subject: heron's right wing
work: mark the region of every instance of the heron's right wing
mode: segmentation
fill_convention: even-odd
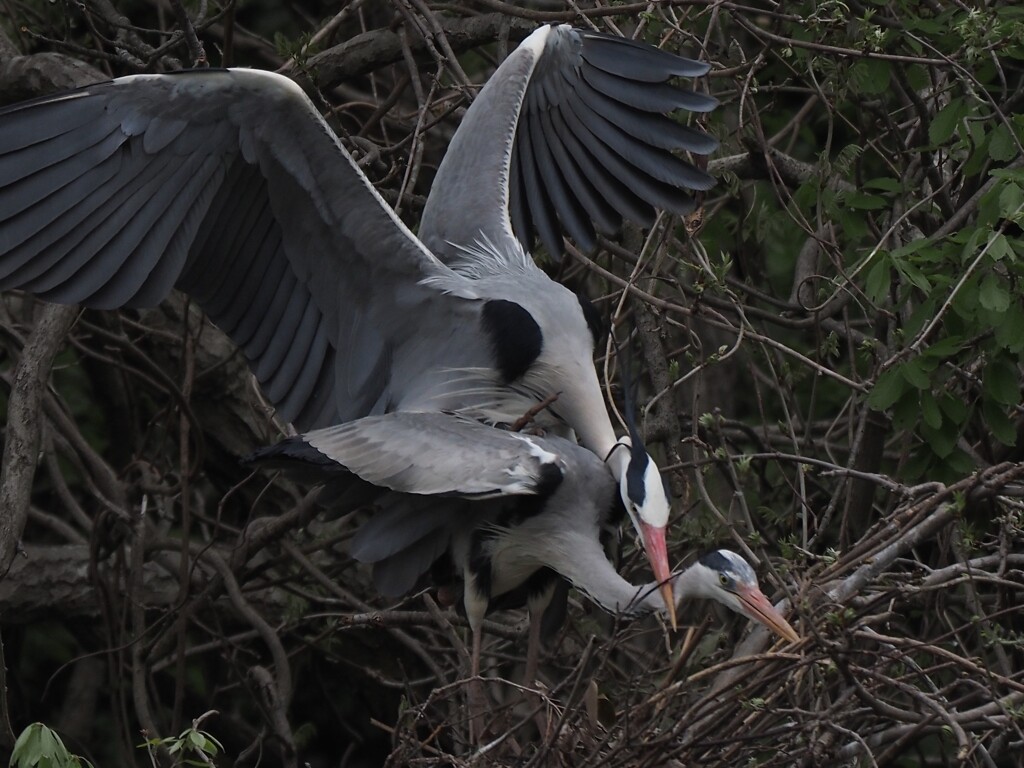
[[[455,367],[485,356],[488,341],[465,333],[455,338],[451,328],[473,329],[472,310],[450,283],[443,291],[424,283],[452,276],[413,236],[378,195],[300,88],[283,76],[253,70],[203,71],[128,77],[0,109],[0,289],[23,288],[51,301],[101,308],[155,305],[175,286],[185,290],[244,351],[265,393],[284,417],[306,430],[383,409],[409,379],[401,374],[430,364]]]
[[[307,433],[296,438],[367,482],[397,492],[421,495],[438,495],[477,499],[514,495],[549,495],[562,482],[565,462],[557,447],[569,443],[506,431],[453,414],[418,412],[394,412],[372,416]]]
[[[695,77],[707,74],[708,65],[623,38],[562,25],[539,28],[498,67],[465,115],[435,177],[419,231],[425,244],[451,264],[464,257],[456,247],[487,239],[505,253],[516,238],[528,252],[537,236],[551,254],[561,254],[563,232],[588,251],[596,247],[595,230],[614,235],[624,219],[651,227],[656,208],[683,214],[693,209],[693,192],[710,189],[714,179],[674,153],[682,151],[705,156],[717,147],[717,140],[670,117],[674,111],[708,112],[718,104],[715,98],[669,84],[672,77]]]

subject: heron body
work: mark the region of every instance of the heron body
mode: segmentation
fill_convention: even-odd
[[[546,276],[526,253],[536,232],[552,252],[560,250],[563,230],[589,248],[597,231],[612,231],[624,218],[650,224],[656,207],[682,211],[692,206],[692,191],[709,188],[711,179],[671,153],[678,149],[709,153],[715,141],[664,116],[676,108],[707,112],[715,100],[667,84],[671,76],[703,74],[708,67],[633,42],[559,26],[538,29],[504,62],[468,113],[440,170],[425,211],[421,243],[382,200],[301,89],[283,76],[251,70],[192,71],[165,75],[136,75],[18,104],[0,111],[0,289],[21,288],[50,301],[107,309],[156,305],[175,287],[188,293],[245,353],[262,388],[281,416],[304,432],[390,412],[456,412],[490,424],[512,424],[528,410],[558,395],[541,419],[546,427],[574,432],[587,449],[608,461],[659,581],[669,576],[664,531],[670,509],[655,466],[646,452],[613,451],[617,442],[593,366],[593,336],[578,297]]]
[[[465,579],[464,602],[470,626],[477,633],[490,606],[513,594],[526,598],[534,611],[545,607],[555,581],[561,577],[606,611],[629,618],[668,610],[658,582],[635,586],[620,575],[606,556],[604,537],[610,525],[616,524],[623,511],[617,484],[608,467],[591,452],[566,439],[519,434],[489,427],[453,413],[390,413],[316,431],[261,451],[257,458],[303,467],[320,467],[323,479],[340,479],[344,493],[338,500],[349,505],[366,501],[346,482],[352,474],[375,489],[374,512],[354,536],[351,553],[356,559],[373,565],[374,584],[385,596],[398,596],[412,589],[438,559],[449,556]],[[789,640],[798,636],[761,593],[753,570],[743,558],[725,549],[706,554],[673,579],[676,599],[709,598],[762,623]],[[460,470],[460,465],[472,459],[475,472],[470,477]],[[430,486],[430,496],[410,491]]]
[[[710,598],[764,625],[789,641],[800,637],[760,591],[752,567],[741,557],[724,549],[707,554],[683,572],[671,577],[674,594],[659,581],[637,586],[622,577],[605,555],[604,536],[623,514],[622,496],[608,466],[592,453],[572,441],[555,436],[541,437],[497,429],[455,413],[394,412],[368,417],[287,439],[258,453],[254,458],[326,480],[325,492],[343,511],[371,504],[373,511],[354,536],[350,554],[373,567],[374,583],[384,596],[399,596],[413,589],[438,561],[450,561],[463,580],[463,604],[472,632],[468,702],[471,734],[480,732],[488,705],[479,676],[484,616],[494,607],[527,603],[531,620],[525,671],[526,684],[533,682],[538,662],[542,622],[555,614],[554,624],[560,624],[559,603],[553,599],[560,588],[569,583],[607,611],[630,619],[655,612],[675,617],[668,599]]]

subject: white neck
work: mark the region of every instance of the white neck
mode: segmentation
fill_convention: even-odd
[[[630,450],[629,446],[624,444],[617,448],[613,442],[611,447],[606,450],[604,455],[599,458],[606,459],[606,463],[614,476],[617,480],[621,480],[627,469],[630,457]]]
[[[575,541],[569,549],[573,556],[560,559],[555,570],[606,611],[618,615],[636,617],[665,610],[665,605],[656,581],[643,585],[634,585],[622,577],[608,560],[598,541]]]
[[[700,562],[696,562],[676,577],[673,589],[677,604],[684,599],[712,599],[719,600],[719,593],[711,588],[708,573],[709,569],[703,566]]]
[[[559,363],[562,374],[561,378],[569,390],[561,393],[554,407],[576,433],[582,445],[603,460],[608,456],[617,439],[603,398],[595,367],[591,359],[578,357],[565,359]],[[624,463],[619,467],[611,465],[617,481],[626,468]]]
[[[558,572],[603,609],[613,614],[634,618],[657,612],[665,612],[665,604],[657,582],[635,585],[621,577],[595,542],[595,546],[578,546],[574,557],[559,564]],[[716,599],[717,595],[710,591],[701,569],[706,570],[700,563],[696,563],[675,577],[673,589],[677,604],[685,599],[707,598]]]

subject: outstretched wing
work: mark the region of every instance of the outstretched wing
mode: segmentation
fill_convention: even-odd
[[[253,69],[132,76],[0,110],[0,289],[23,288],[51,301],[105,308],[155,305],[175,286],[189,293],[246,354],[267,396],[302,430],[377,411],[401,397],[402,377],[394,371],[482,358],[489,343],[467,331],[456,340],[450,328],[474,329],[474,303],[423,284],[425,277],[451,283],[451,273],[415,239],[373,189],[303,92],[287,78]]]
[[[447,413],[396,412],[365,418],[307,433],[296,438],[367,482],[398,492],[422,495],[442,495],[478,499],[510,495],[548,495],[562,482],[565,461],[556,447],[570,444],[557,438],[541,439],[484,425],[474,420]]]
[[[538,437],[501,430],[455,414],[404,411],[368,417],[290,438],[256,453],[253,460],[283,469],[300,469],[325,481],[328,498],[346,512],[371,501],[376,510],[361,525],[350,546],[353,557],[374,565],[374,579],[383,594],[396,596],[410,589],[431,564],[459,539],[465,544],[475,530],[520,530],[517,546],[533,550],[535,569],[545,564],[561,573],[556,556],[588,559],[597,578],[618,578],[603,556],[598,541],[598,528],[607,521],[607,511],[619,497],[611,471],[599,457],[570,441],[555,437]],[[469,555],[462,550],[455,559],[463,558]],[[597,582],[587,588],[592,594]]]
[[[717,140],[668,116],[672,111],[708,112],[718,104],[714,98],[668,84],[672,77],[695,77],[705,74],[709,66],[630,40],[562,25],[538,29],[493,74],[466,114],[439,169],[425,208],[419,234],[426,246],[451,263],[466,256],[453,247],[487,239],[502,248],[514,236],[528,252],[537,236],[551,254],[561,254],[563,232],[588,251],[596,247],[595,231],[615,234],[624,218],[651,227],[656,208],[683,214],[693,209],[692,191],[710,189],[714,179],[673,153],[680,150],[704,156],[717,148]],[[486,199],[485,216],[473,202]]]
[[[567,471],[587,476],[573,479],[584,487],[594,487],[590,472],[609,486],[615,485],[602,461],[581,447],[559,438],[539,438],[501,430],[457,415],[437,412],[394,412],[365,418],[286,439],[253,455],[253,461],[325,481],[327,498],[346,511],[371,499],[378,509],[360,527],[350,549],[355,559],[374,564],[374,579],[382,595],[399,595],[409,590],[435,560],[449,548],[453,534],[489,524],[500,524],[505,513],[516,514],[528,496],[540,499],[534,510],[561,485]]]

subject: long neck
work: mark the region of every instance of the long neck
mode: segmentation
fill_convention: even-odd
[[[617,449],[612,451],[617,439],[603,397],[593,361],[589,357],[578,356],[562,361],[562,380],[572,389],[562,393],[554,407],[575,431],[582,445],[603,460],[609,457],[609,466],[617,482],[623,476],[628,458],[628,450]]]
[[[642,585],[635,585],[621,577],[607,558],[596,540],[592,546],[576,546],[571,557],[560,563],[556,569],[560,574],[601,607],[610,613],[631,618],[665,610],[665,603],[659,591],[657,581]]]
[[[634,585],[622,577],[601,553],[593,552],[591,547],[581,547],[576,556],[557,569],[566,578],[578,589],[584,592],[596,603],[608,612],[630,618],[640,617],[649,613],[665,611],[665,604],[656,582],[650,582],[644,585]],[[677,604],[685,599],[714,598],[708,591],[700,572],[700,563],[691,566],[676,577],[673,589]]]
[[[713,591],[708,588],[708,581],[701,576],[706,569],[697,562],[692,565],[676,577],[673,588],[677,604],[684,599],[719,599]]]
[[[624,445],[613,449],[609,448],[610,453],[608,453],[606,462],[613,476],[618,480],[625,474],[628,464],[630,456],[630,451],[628,446]],[[604,459],[606,458],[603,454],[600,458]]]

